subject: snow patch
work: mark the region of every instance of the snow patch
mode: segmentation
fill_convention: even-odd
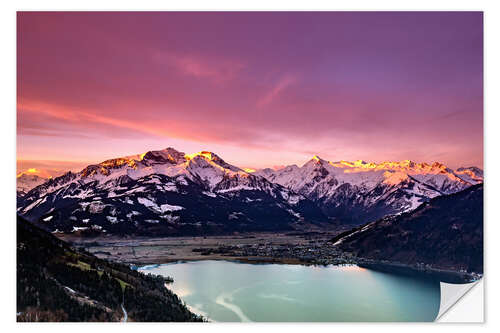
[[[23,211],[25,213],[42,203],[48,198],[46,197],[42,197],[44,198],[40,198],[26,207]]]
[[[150,200],[146,198],[140,198],[142,197],[138,198],[137,197],[138,202],[143,205],[147,207],[157,207],[156,203],[151,200]]]
[[[162,204],[160,207],[160,211],[161,209],[162,213],[164,212],[177,211],[182,210],[185,208],[181,206],[179,206],[166,204]]]
[[[111,216],[106,216],[106,218],[109,222],[113,224],[118,223],[118,221],[117,217]]]
[[[88,227],[73,227],[72,232],[74,232],[88,230]]]
[[[97,214],[102,213],[102,212],[107,205],[99,201],[94,201],[90,203],[89,208],[89,212],[92,214]]]
[[[239,219],[240,216],[244,216],[245,215],[241,212],[233,212],[229,214],[228,217],[229,220],[238,219]]]

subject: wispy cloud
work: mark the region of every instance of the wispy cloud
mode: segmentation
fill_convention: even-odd
[[[272,103],[283,91],[291,85],[297,82],[297,80],[294,76],[288,75],[287,75],[283,77],[274,85],[274,87],[270,90],[261,98],[257,101],[257,105],[258,107],[262,107]]]
[[[254,129],[228,129],[224,123],[211,123],[208,128],[204,122],[193,122],[188,119],[168,119],[159,120],[143,118],[136,112],[122,113],[120,117],[114,117],[103,112],[99,109],[84,108],[40,102],[23,101],[18,103],[18,117],[17,130],[20,135],[32,135],[42,137],[72,137],[89,138],[93,137],[122,138],[133,140],[133,138],[168,139],[176,138],[198,142],[205,142],[243,144],[247,146],[261,146],[259,142],[251,143],[249,139],[257,139],[259,135]],[[236,135],[240,140],[234,140]]]
[[[18,103],[18,115],[23,115],[26,113],[31,113],[39,116],[44,115],[49,117],[75,126],[82,129],[95,127],[98,123],[122,129],[136,131],[140,133],[146,133],[151,135],[162,136],[166,135],[166,131],[162,130],[161,128],[144,126],[144,123],[140,123],[136,121],[121,119],[114,117],[99,115],[97,110],[91,110],[79,108],[61,106],[56,104],[51,104],[35,102],[29,102],[25,103]],[[61,133],[61,126],[52,128],[48,127],[29,128],[22,122],[22,118],[18,117],[18,130],[22,133],[27,130],[38,130],[38,135],[45,133],[46,136],[57,136],[62,134],[66,135],[69,133]],[[82,133],[71,133],[71,137],[77,135]]]
[[[218,83],[228,81],[234,78],[238,72],[246,66],[242,63],[231,59],[223,58],[214,59],[205,56],[189,54],[178,54],[166,52],[154,52],[152,57],[154,61],[163,65],[172,66],[182,73],[189,76],[197,78],[206,78]]]

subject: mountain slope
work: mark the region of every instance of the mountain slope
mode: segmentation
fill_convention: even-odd
[[[18,216],[17,228],[17,321],[120,321],[123,316],[122,306],[127,310],[129,320],[136,321],[200,321],[200,318],[188,311],[177,296],[164,287],[170,280],[156,276],[147,276],[120,264],[107,262],[92,255],[75,251],[66,243],[26,221]]]
[[[455,270],[465,270],[479,273],[483,273],[483,185],[479,184],[454,194],[435,198],[423,204],[413,211],[394,216],[387,217],[354,229],[338,236],[332,240],[342,251],[350,252],[357,256],[370,259],[394,261],[412,265],[420,263],[429,264],[434,267]]]
[[[277,170],[267,169],[260,170],[254,173],[304,196],[317,204],[325,215],[335,219],[344,224],[362,224],[385,216],[411,210],[430,199],[441,195],[453,193],[482,182],[482,170],[473,167],[469,168],[461,168],[454,171],[439,163],[416,163],[411,161],[375,163],[369,163],[362,161],[349,162],[345,161],[333,162],[315,156],[301,167],[294,165]]]
[[[31,220],[37,221],[43,228],[51,231],[154,235],[175,235],[221,233],[239,231],[260,231],[291,230],[295,224],[328,222],[326,218],[310,200],[264,178],[249,173],[227,163],[214,153],[204,152],[188,155],[169,148],[159,151],[151,151],[144,154],[108,160],[96,165],[90,165],[78,173],[68,173],[48,181],[30,191],[18,201],[18,213]]]
[[[16,177],[17,188],[16,189],[17,193],[17,197],[23,196],[30,190],[46,182],[49,179],[36,175],[37,174],[21,173]]]

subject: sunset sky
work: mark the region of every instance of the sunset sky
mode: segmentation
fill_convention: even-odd
[[[483,165],[483,18],[480,12],[430,13],[319,12],[313,13],[228,13],[150,13],[59,13],[17,13],[17,146],[18,172],[34,167],[49,173],[80,169],[85,165],[116,157],[171,147],[189,153],[209,149],[236,166],[256,168],[305,162],[315,154],[329,160],[362,160],[377,162],[388,160],[440,161],[451,167]]]

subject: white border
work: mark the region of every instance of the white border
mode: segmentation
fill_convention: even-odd
[[[498,316],[494,316],[498,310],[493,303],[498,292],[499,279],[497,277],[498,265],[493,265],[494,253],[499,253],[497,240],[500,220],[494,206],[499,199],[496,189],[500,189],[498,177],[500,161],[496,152],[500,141],[498,128],[500,107],[498,101],[500,52],[499,47],[500,19],[498,1],[468,1],[458,0],[450,1],[426,0],[414,1],[382,0],[335,1],[295,0],[282,1],[260,0],[241,2],[227,0],[195,1],[134,1],[128,0],[116,1],[92,0],[71,2],[60,0],[1,2],[0,19],[3,49],[0,53],[2,70],[1,83],[2,120],[0,124],[1,128],[3,157],[0,163],[2,179],[1,208],[3,238],[1,242],[4,261],[3,265],[6,271],[2,275],[2,306],[0,310],[2,329],[49,331],[85,331],[97,329],[115,329],[123,331],[137,331],[139,325],[87,324],[20,325],[15,323],[13,307],[15,300],[15,199],[13,194],[15,185],[15,139],[16,95],[15,88],[16,34],[15,10],[213,10],[384,10],[485,10],[485,171],[486,177],[485,192],[485,271],[486,281],[492,281],[487,287],[490,296],[486,298],[486,325],[426,324],[405,325],[401,324],[268,324],[236,325],[232,324],[195,326],[191,325],[175,324],[167,326],[150,326],[151,329],[170,330],[238,331],[270,330],[283,329],[287,331],[296,332],[311,328],[317,331],[330,331],[334,329],[351,329],[383,331],[412,331],[453,329],[455,331],[474,331],[479,328],[498,326]],[[494,309],[492,313],[487,310]]]

